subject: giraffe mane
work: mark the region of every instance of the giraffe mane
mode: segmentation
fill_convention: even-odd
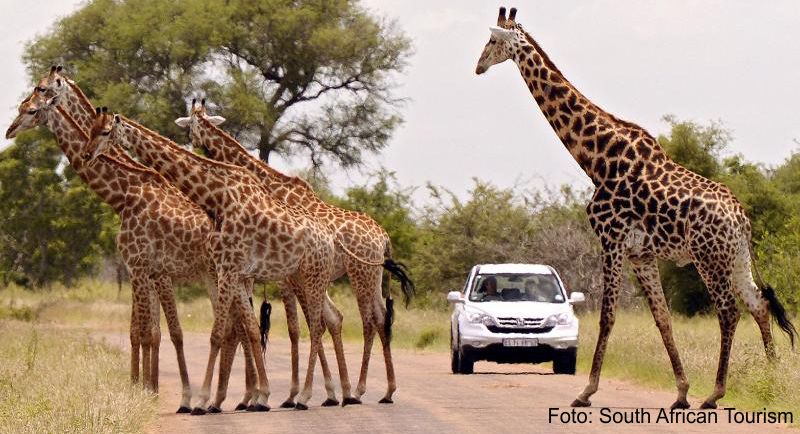
[[[80,103],[89,111],[95,111],[93,106],[85,94],[79,86],[71,79],[66,76],[62,75],[62,77],[72,90],[77,96]]]
[[[233,171],[245,170],[238,166],[213,160],[196,154],[183,148],[170,139],[144,126],[133,120],[122,115],[118,115],[120,118],[133,127],[141,131],[162,143],[174,151],[179,152],[197,159],[203,162],[213,166]]]
[[[228,133],[224,130],[215,125],[205,118],[201,116],[199,118],[204,127],[210,129],[220,136],[232,146],[236,146],[238,150],[246,154],[248,158],[252,158],[257,164],[271,175],[279,178],[283,181],[287,181],[292,183],[313,193],[313,189],[308,182],[299,177],[285,174],[275,169],[260,159],[252,157],[242,145]]]
[[[562,77],[563,77],[566,85],[572,88],[572,90],[581,95],[583,94],[568,80],[538,43],[527,31],[525,31],[521,24],[516,24],[516,28],[522,32],[528,42],[533,46],[536,51],[542,58],[543,63]],[[619,118],[598,106],[595,103],[594,105],[601,113],[603,115],[609,118],[612,122],[620,124],[628,128],[637,130],[642,133],[642,135],[655,141],[655,138],[644,128],[635,123]]]

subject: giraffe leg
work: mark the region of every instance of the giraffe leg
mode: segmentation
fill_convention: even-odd
[[[728,365],[735,332],[740,315],[732,288],[731,271],[710,266],[703,262],[696,263],[698,270],[708,289],[710,297],[715,306],[719,320],[721,339],[719,361],[714,390],[701,406],[702,409],[712,409],[717,408],[717,401],[725,395]]]
[[[751,263],[751,259],[749,249],[743,249],[736,259],[733,277],[733,287],[735,291],[755,320],[760,330],[764,347],[768,359],[773,360],[777,359],[771,332],[769,306],[767,301],[762,295],[752,276]]]
[[[239,326],[237,339],[241,342],[244,356],[245,372],[245,379],[246,391],[242,399],[235,409],[238,410],[244,410],[250,408],[250,403],[254,395],[256,386],[257,376],[253,353],[253,352],[258,350],[250,347],[245,329]]]
[[[238,328],[237,319],[232,313],[233,321],[229,321],[227,329],[225,334],[225,338],[220,351],[220,359],[218,385],[215,397],[212,404],[208,408],[208,413],[220,413],[222,404],[226,398],[231,369],[234,361],[236,349],[238,345],[238,334],[235,330]]]
[[[357,404],[362,403],[357,399],[352,397],[350,380],[346,364],[342,340],[342,323],[343,317],[340,311],[336,307],[326,293],[323,308],[323,318],[332,338],[336,355],[343,397],[342,405]],[[329,396],[330,400],[333,385],[329,370],[325,378],[326,384],[326,389],[330,383]],[[323,349],[320,344],[319,353],[321,364],[324,359]],[[334,393],[333,399],[336,398]]]
[[[131,375],[131,381],[134,385],[139,382],[140,378],[139,366],[140,362],[140,350],[141,342],[139,329],[140,329],[138,310],[137,306],[132,301],[131,309],[130,339],[131,345],[131,357],[130,361]],[[134,293],[137,290],[133,290]]]
[[[671,405],[671,409],[688,409],[690,405],[687,399],[689,384],[681,362],[678,350],[673,338],[669,308],[661,285],[657,262],[653,256],[645,258],[631,258],[631,263],[635,274],[640,283],[657,326],[661,334],[662,340],[669,356],[675,377],[678,394],[676,401]]]
[[[206,414],[206,409],[208,401],[210,397],[210,390],[213,379],[214,366],[221,347],[225,341],[225,333],[228,322],[232,320],[229,316],[231,313],[236,287],[229,282],[235,278],[224,272],[219,272],[218,275],[216,295],[216,302],[212,303],[214,314],[214,322],[212,328],[210,339],[210,350],[203,382],[198,397],[198,401],[192,411],[191,415],[201,415]]]
[[[318,356],[320,361],[320,365],[323,372],[323,376],[325,383],[325,387],[327,395],[327,399],[322,404],[322,406],[336,406],[340,404],[337,398],[336,399],[335,387],[329,365],[326,358],[323,345],[320,345]]]
[[[137,311],[136,313],[138,328],[137,332],[139,336],[141,352],[141,364],[142,382],[145,389],[150,390],[152,383],[151,384],[152,370],[150,369],[151,359],[152,329],[153,322],[150,295],[153,289],[152,282],[147,278],[142,276],[143,272],[137,272],[136,276],[132,278],[132,286],[135,290],[132,295],[133,305]]]
[[[296,409],[303,410],[308,408],[307,404],[312,395],[315,363],[321,347],[321,338],[325,328],[323,324],[323,310],[324,285],[328,282],[316,282],[316,285],[305,285],[304,292],[309,295],[301,304],[309,329],[311,344],[304,387],[297,399]]]
[[[366,383],[372,347],[376,330],[379,325],[376,317],[373,311],[376,294],[380,294],[381,288],[381,279],[382,273],[380,269],[376,267],[369,267],[370,269],[365,271],[363,267],[352,270],[348,268],[348,274],[351,279],[351,283],[355,292],[357,303],[362,322],[362,327],[364,343],[363,347],[361,368],[355,394],[356,399],[360,399],[366,391]],[[384,354],[386,347],[384,344]],[[376,272],[372,272],[373,268]]]
[[[161,338],[160,317],[160,305],[159,303],[157,289],[154,281],[154,291],[151,293],[150,298],[151,314],[152,322],[150,330],[151,334],[151,352],[150,356],[151,382],[151,392],[158,394],[159,366],[159,354]]]
[[[170,337],[176,352],[177,360],[182,387],[182,394],[180,404],[177,413],[190,413],[191,389],[184,351],[182,330],[180,324],[172,282],[170,278],[166,276],[156,280],[158,293],[167,323]]]
[[[570,406],[575,407],[584,407],[592,405],[589,399],[598,389],[601,368],[609,336],[615,321],[615,309],[621,282],[621,277],[623,257],[619,248],[614,247],[604,253],[603,260],[604,286],[600,319],[600,330],[590,373],[589,383],[584,390]]]
[[[264,358],[264,355],[259,351],[254,350],[260,346],[260,333],[257,319],[246,294],[240,292],[238,296],[234,298],[235,307],[237,307],[240,320],[246,331],[246,337],[249,341],[254,356],[258,381],[258,385],[254,392],[252,411],[269,411],[268,399],[270,393]]]
[[[396,382],[393,364],[389,337],[386,334],[386,330],[383,323],[386,319],[386,309],[383,305],[380,297],[375,297],[374,304],[378,322],[373,330],[377,329],[382,345],[386,371],[387,381],[387,390],[386,395],[378,402],[384,404],[389,404],[393,403],[392,395],[396,390]]]
[[[295,404],[294,400],[299,391],[299,325],[296,298],[293,290],[289,288],[287,282],[280,287],[282,302],[283,302],[286,314],[289,338],[291,345],[291,382],[289,396],[281,405],[281,408],[294,408]]]

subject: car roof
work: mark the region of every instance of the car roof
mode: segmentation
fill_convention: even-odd
[[[554,274],[550,266],[541,264],[482,264],[478,266],[478,273],[481,274],[527,273],[538,274]]]

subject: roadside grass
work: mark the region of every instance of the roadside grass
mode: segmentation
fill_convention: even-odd
[[[749,316],[743,315],[735,338],[727,385],[727,393],[721,404],[752,410],[764,409],[796,411],[800,406],[800,365],[800,354],[792,352],[784,335],[774,328],[775,339],[780,360],[774,367],[767,363],[757,326]],[[55,288],[49,291],[33,292],[12,287],[0,291],[0,318],[24,319],[34,317],[42,324],[98,330],[128,331],[130,310],[130,288],[126,285],[118,295],[116,285],[86,280],[76,289]],[[671,366],[654,321],[646,308],[619,311],[603,366],[603,378],[615,377],[651,387],[669,390],[675,389]],[[673,314],[674,336],[691,385],[690,394],[695,397],[693,405],[712,391],[719,350],[719,328],[715,315],[689,318]],[[449,351],[449,309],[423,308],[413,305],[407,310],[397,298],[393,331],[393,347],[421,351]],[[178,308],[183,331],[209,333],[213,321],[211,304],[205,295],[195,290],[178,295]],[[348,286],[338,285],[330,289],[331,297],[344,316],[343,335],[346,341],[361,343],[362,327],[356,303]],[[597,337],[599,319],[597,312],[582,312],[578,367],[580,376],[588,373]],[[270,336],[287,337],[285,313],[281,302],[273,297],[270,301],[273,306]],[[256,308],[261,303],[261,286],[256,288]],[[307,329],[301,315],[301,335],[307,339]],[[373,349],[379,351],[380,343],[376,336]],[[167,330],[162,319],[162,334],[166,336]]]
[[[37,433],[48,432],[71,433],[96,432],[141,432],[155,416],[156,404],[155,398],[129,382],[127,358],[122,352],[91,339],[87,332],[64,331],[30,322],[0,318],[0,359],[0,433]]]
[[[793,411],[796,422],[800,416],[800,362],[800,354],[791,350],[788,338],[776,327],[772,327],[779,361],[772,366],[767,360],[758,328],[751,317],[743,314],[735,336],[727,382],[727,391],[720,404],[750,410]],[[649,310],[619,312],[612,331],[603,365],[602,376],[630,380],[643,385],[668,390],[676,390],[672,369],[658,330]],[[673,328],[674,336],[690,385],[690,395],[703,399],[713,391],[719,353],[720,335],[716,315],[691,317],[673,315]],[[577,368],[585,375],[589,372],[599,327],[599,314],[594,312],[581,315],[581,331]],[[689,400],[694,407],[699,406],[700,400]],[[663,406],[669,406],[672,402],[664,402]]]

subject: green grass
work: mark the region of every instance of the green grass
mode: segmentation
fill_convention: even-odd
[[[130,383],[127,357],[120,351],[90,339],[86,332],[64,331],[30,322],[2,319],[0,325],[0,366],[0,433],[26,433],[141,432],[154,417],[156,410],[155,399]]]

